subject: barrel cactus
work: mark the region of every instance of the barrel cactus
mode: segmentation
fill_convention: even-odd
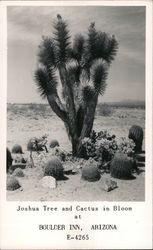
[[[13,159],[12,158],[10,150],[7,148],[6,155],[6,171],[9,172],[9,168],[11,167]]]
[[[128,158],[126,154],[122,153],[117,153],[114,157],[112,161],[111,160],[110,168],[110,172],[112,177],[120,179],[131,179],[132,176],[133,164],[131,160],[131,159]]]
[[[21,186],[19,182],[15,177],[11,177],[7,182],[7,190],[12,191],[13,191],[20,188]]]
[[[20,177],[24,177],[24,173],[22,169],[20,168],[16,168],[13,173],[14,176]]]
[[[56,139],[52,139],[54,140],[51,140],[49,146],[51,147],[49,148],[59,147],[59,143]]]
[[[19,144],[15,144],[12,148],[12,153],[18,154],[16,153],[23,154],[22,148]]]
[[[134,142],[136,146],[135,147],[135,152],[138,153],[136,152],[141,152],[142,150],[143,134],[143,130],[140,126],[136,125],[134,125],[130,128],[129,133],[129,139],[132,139]]]
[[[86,180],[90,182],[98,181],[99,180],[101,176],[100,177],[100,172],[97,166],[98,165],[93,162],[87,161],[85,165],[83,166],[82,171],[82,179]]]
[[[44,168],[44,176],[51,176],[55,178],[57,180],[62,180],[64,177],[64,169],[62,164],[59,158],[55,156],[54,156],[50,158],[46,164]]]

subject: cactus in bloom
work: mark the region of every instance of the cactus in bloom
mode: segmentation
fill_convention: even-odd
[[[57,180],[62,180],[64,177],[64,169],[62,164],[58,157],[51,157],[46,164],[44,168],[44,176],[51,176],[55,178]]]
[[[110,168],[110,172],[112,177],[120,179],[131,179],[132,175],[133,165],[131,160],[123,153],[116,153],[112,161],[111,160]]]
[[[22,186],[18,183],[20,182],[14,177],[13,177],[9,179],[7,183],[7,190],[12,191],[13,191],[20,188]]]
[[[90,182],[98,181],[99,180],[101,176],[100,177],[100,172],[97,166],[93,161],[93,163],[88,161],[87,162],[82,169],[82,179],[86,180]]]
[[[19,144],[15,144],[12,148],[12,153],[18,154],[16,153],[23,154],[22,148]]]
[[[135,152],[138,153],[136,152],[141,152],[142,150],[143,134],[143,130],[140,126],[136,125],[134,125],[130,128],[129,132],[129,136],[128,137],[133,140],[136,146],[135,147]]]

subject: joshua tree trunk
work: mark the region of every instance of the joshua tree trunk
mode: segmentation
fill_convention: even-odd
[[[96,95],[89,101],[91,102],[85,103],[85,112],[83,124],[80,138],[81,140],[85,137],[89,137],[92,129],[95,115],[95,111],[96,109],[98,96]]]
[[[77,125],[79,121],[76,120],[77,118],[78,117],[74,118],[75,120],[75,130],[71,131],[71,127],[68,122],[65,126],[69,128],[69,133],[72,145],[72,152],[74,156],[81,157],[85,156],[84,148],[82,146],[82,139],[90,136],[93,126],[94,119],[96,106],[97,104],[98,97],[96,94],[95,97],[90,100],[90,102],[86,103],[84,107],[83,118],[83,123],[78,125],[82,128],[80,128],[80,135],[78,135],[76,125]]]
[[[72,144],[72,152],[74,156],[79,156],[79,149],[78,151],[79,147],[79,141],[76,134],[71,140]]]

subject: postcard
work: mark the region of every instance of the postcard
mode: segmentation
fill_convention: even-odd
[[[152,143],[152,43],[153,34],[152,29],[152,1],[148,0],[136,1],[129,0],[123,1],[0,1],[0,33],[0,96],[1,124],[0,133],[1,143],[0,152],[1,164],[0,187],[0,249],[152,249],[152,154],[153,150]]]

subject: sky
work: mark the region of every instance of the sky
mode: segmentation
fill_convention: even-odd
[[[100,101],[105,102],[128,100],[145,100],[145,7],[141,6],[71,6],[40,6],[9,6],[7,9],[7,101],[14,103],[41,103],[42,101],[34,81],[34,72],[37,66],[37,61],[38,47],[41,41],[42,35],[51,36],[53,31],[52,24],[58,13],[67,21],[72,40],[76,33],[87,35],[87,30],[91,22],[94,22],[97,29],[115,36],[119,42],[119,49],[117,55],[110,68],[107,83],[107,87],[104,96],[100,97]]]

